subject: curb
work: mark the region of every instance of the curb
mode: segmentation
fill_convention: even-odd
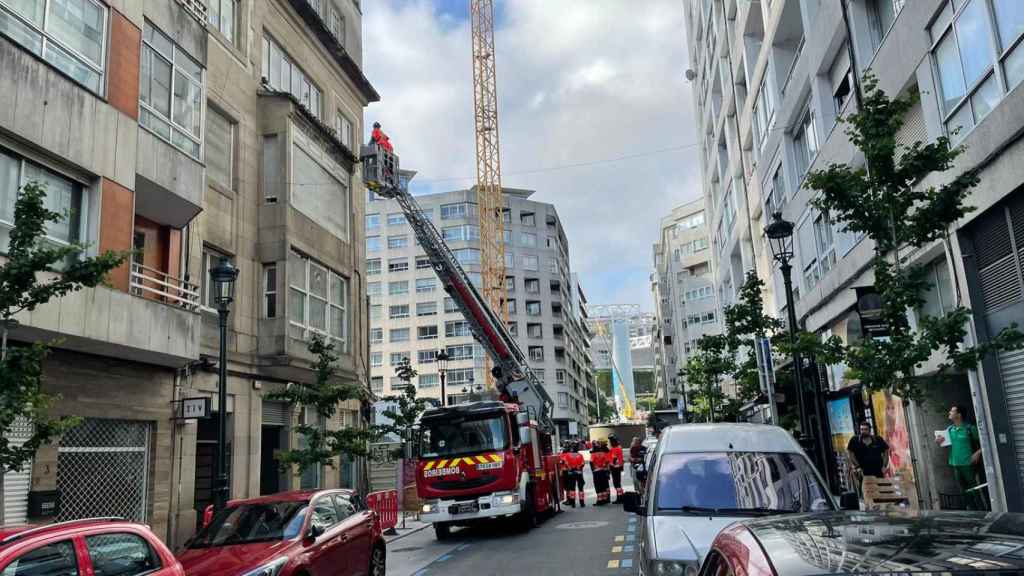
[[[416,533],[425,529],[432,525],[428,523],[424,523],[422,526],[410,529],[407,532],[401,533],[388,539],[384,543],[389,544],[396,541]]]

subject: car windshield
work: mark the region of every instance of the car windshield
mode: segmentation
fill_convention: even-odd
[[[832,510],[833,506],[825,488],[821,486],[808,461],[803,455],[787,453],[733,452],[729,453],[674,453],[662,455],[657,474],[655,493],[657,511],[675,511],[683,513],[725,515],[736,514],[751,514]]]
[[[228,507],[216,514],[208,525],[200,530],[187,546],[191,548],[201,548],[267,541],[272,541],[295,538],[300,533],[309,502],[298,501],[245,504]]]
[[[504,416],[491,417],[472,419],[456,418],[425,422],[422,429],[422,457],[440,457],[489,451],[500,451],[506,449],[508,442]]]

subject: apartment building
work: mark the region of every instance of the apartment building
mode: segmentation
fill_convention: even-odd
[[[926,265],[932,285],[924,311],[935,316],[958,304],[972,308],[971,339],[978,342],[1024,316],[1024,284],[1015,254],[1022,222],[1024,170],[1020,166],[1024,92],[1020,89],[1024,14],[1019,3],[996,0],[848,0],[841,2],[810,0],[703,0],[685,5],[708,224],[714,232],[711,249],[714,281],[724,304],[732,297],[747,270],[755,270],[767,283],[768,311],[784,318],[785,302],[781,281],[761,232],[774,211],[795,223],[794,291],[797,320],[807,330],[853,343],[862,337],[854,288],[873,285],[869,264],[874,246],[808,205],[812,193],[801,186],[808,171],[836,162],[855,164],[863,161],[836,120],[857,109],[859,80],[870,69],[888,95],[913,96],[914,102],[896,139],[904,145],[946,136],[967,149],[947,172],[926,177],[919,186],[938,186],[966,170],[975,170],[981,180],[967,204],[976,208],[950,230],[949,240],[904,255],[908,263]],[[960,491],[950,482],[944,451],[934,446],[931,431],[946,428],[945,412],[952,402],[968,406],[980,429],[989,496],[994,510],[1024,510],[1024,419],[1021,402],[1024,383],[1019,369],[1024,353],[1014,352],[987,359],[978,370],[928,384],[927,402],[907,404],[885,393],[860,390],[840,365],[814,370],[821,394],[856,420],[870,420],[893,447],[894,468],[916,480],[924,507],[937,508]],[[919,369],[922,377],[935,373],[938,356]]]
[[[625,333],[629,341],[628,345],[635,395],[639,397],[653,390],[655,379],[655,369],[653,335],[657,328],[657,317],[653,314],[641,312],[638,304],[620,304],[614,305],[596,304],[590,307],[591,345],[595,369],[602,378],[610,378],[613,370],[620,369],[613,362],[613,352],[616,346],[613,324],[617,320],[625,323]]]
[[[0,183],[0,230],[9,228],[17,186],[33,179],[47,183],[49,206],[72,217],[47,231],[54,243],[81,242],[96,250],[135,251],[131,260],[111,275],[109,285],[75,293],[19,316],[21,326],[10,335],[15,342],[53,341],[55,349],[46,364],[46,388],[60,396],[53,412],[83,416],[83,424],[39,451],[29,468],[4,477],[6,523],[24,520],[29,492],[58,491],[59,514],[39,521],[114,515],[145,522],[170,543],[179,544],[195,530],[198,513],[211,501],[217,418],[180,420],[180,399],[210,396],[215,416],[227,412],[232,497],[249,497],[291,488],[356,485],[354,462],[294,475],[279,472],[273,453],[296,445],[295,423],[316,423],[313,413],[263,399],[266,393],[313,377],[307,343],[317,333],[337,345],[340,378],[368,381],[363,223],[365,199],[358,173],[355,139],[362,133],[362,108],[379,97],[361,71],[361,8],[358,0],[0,0],[0,66],[10,83],[0,94],[0,160],[7,176]],[[229,320],[227,406],[217,404],[218,325],[208,272],[223,257],[240,270]],[[359,405],[346,405],[327,427],[360,425]]]
[[[405,384],[393,374],[395,366],[408,357],[419,373],[415,384],[421,397],[441,399],[440,378],[434,362],[437,351],[444,349],[449,357],[445,394],[449,404],[465,401],[485,387],[485,351],[473,338],[470,327],[451,298],[447,297],[396,201],[379,199],[371,195],[366,216],[367,287],[370,298],[371,388],[376,395],[396,395]],[[585,313],[585,298],[570,270],[568,243],[554,205],[529,200],[534,191],[507,188],[503,190],[505,200],[504,233],[508,325],[533,368],[545,384],[555,404],[553,416],[563,437],[568,437],[571,421],[584,426],[587,420],[585,386],[588,381],[586,344],[580,316]],[[475,189],[416,196],[417,202],[439,231],[473,282],[480,284],[479,220]]]
[[[653,247],[652,293],[655,302],[656,320],[653,336],[656,397],[675,405],[682,394],[682,380],[677,374],[686,364],[701,336],[722,333],[721,310],[713,283],[710,244],[704,198],[675,207],[671,213],[661,219],[659,240]],[[724,387],[728,393],[731,387],[727,382]]]

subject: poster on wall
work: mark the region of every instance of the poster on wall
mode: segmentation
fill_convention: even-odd
[[[914,473],[910,451],[910,443],[904,406],[901,398],[884,391],[876,391],[871,394],[871,403],[874,414],[876,433],[883,438],[890,447],[889,458],[890,467],[886,474],[888,476],[898,475],[913,481]]]
[[[851,396],[844,396],[828,400],[827,405],[829,423],[832,435],[831,437],[839,479],[844,491],[851,490],[855,484],[853,483],[850,472],[850,465],[846,449],[849,442],[855,433],[851,400]]]

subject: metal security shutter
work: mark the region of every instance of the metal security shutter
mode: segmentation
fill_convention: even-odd
[[[1008,415],[1011,426],[1018,468],[1024,476],[1024,350],[999,353],[998,359],[1000,372],[1002,377]]]
[[[31,459],[17,472],[8,472],[3,475],[4,489],[4,516],[0,524],[17,524],[24,523],[27,517],[28,495],[31,484],[31,477],[32,461]],[[20,446],[31,437],[32,429],[30,422],[26,419],[19,417],[14,422],[11,428],[9,441],[16,446]]]
[[[903,148],[908,147],[919,141],[927,143],[928,139],[927,130],[921,102],[919,98],[914,104],[905,114],[903,120],[903,125],[897,133],[895,140],[898,146],[895,159],[898,161],[903,157]]]
[[[979,217],[972,226],[976,265],[978,270],[979,281],[984,301],[984,309],[987,314],[1019,301],[1024,297],[1021,278],[1018,269],[1018,256],[1014,254],[1012,237],[1008,222],[1008,212],[1005,207],[999,206]],[[1024,225],[1024,215],[1021,215],[1020,225]]]
[[[290,412],[288,409],[288,404],[284,402],[263,400],[262,405],[262,424],[266,426],[287,426],[290,422]]]

